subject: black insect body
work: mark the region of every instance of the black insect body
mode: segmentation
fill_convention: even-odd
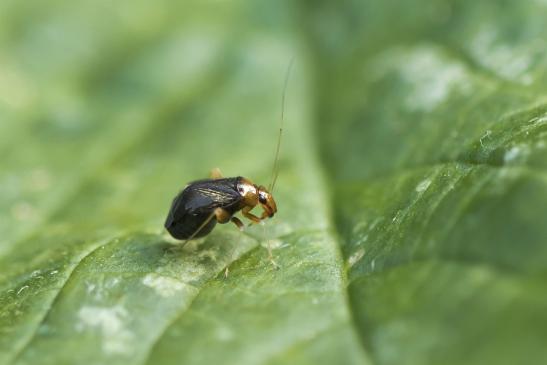
[[[234,214],[241,211],[244,216],[256,224],[268,217],[272,217],[277,211],[276,203],[271,194],[262,186],[257,186],[244,177],[222,178],[217,171],[214,178],[195,181],[187,185],[184,190],[177,195],[173,201],[164,226],[175,239],[189,240],[207,235],[211,232],[217,223],[234,222],[241,230],[245,226]],[[259,203],[263,209],[261,218],[249,212]]]

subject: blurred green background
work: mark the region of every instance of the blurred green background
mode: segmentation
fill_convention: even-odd
[[[547,227],[544,222],[547,209],[547,4],[544,0],[479,2],[470,0],[214,1],[2,1],[0,10],[0,364],[539,364],[547,360]],[[172,197],[189,181],[204,177],[216,166],[227,176],[244,175],[259,184],[269,184],[280,121],[283,81],[290,59],[296,59],[288,87],[278,183],[274,193],[280,213],[264,227],[251,227],[241,234],[232,225],[220,226],[205,240],[180,249],[162,229]],[[272,245],[280,270],[275,270],[267,259],[266,244]]]

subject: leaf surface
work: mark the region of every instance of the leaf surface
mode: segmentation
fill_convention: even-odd
[[[545,358],[547,262],[545,211],[547,204],[547,131],[545,5],[540,2],[415,1],[403,4],[372,0],[310,3],[227,2],[176,4],[169,2],[95,2],[91,5],[51,1],[29,6],[7,2],[0,5],[0,64],[0,97],[0,232],[0,364],[214,364],[431,364],[540,363]],[[172,198],[189,181],[206,176],[211,167],[219,167],[227,177],[242,175],[266,186],[270,181],[279,123],[284,73],[291,57],[297,59],[287,94],[279,180],[274,195],[280,209],[274,219],[240,233],[232,225],[219,226],[205,239],[182,248],[161,229]],[[271,245],[279,271],[268,261],[267,246]]]

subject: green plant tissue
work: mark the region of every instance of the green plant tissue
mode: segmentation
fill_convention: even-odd
[[[540,364],[547,358],[547,91],[547,4],[543,0],[478,2],[468,0],[344,1],[76,1],[49,0],[29,3],[6,1],[0,3],[0,364],[251,364],[378,364],[382,365],[469,364]],[[274,218],[239,232],[233,224],[218,225],[210,236],[182,247],[164,231],[163,224],[173,197],[190,181],[205,177],[216,166],[227,176],[244,176],[266,187],[271,181],[280,120],[284,77],[291,58],[295,64],[287,86],[277,185],[273,194],[280,209]],[[279,270],[267,258],[270,245]]]

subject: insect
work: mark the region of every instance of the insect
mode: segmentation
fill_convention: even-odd
[[[272,180],[268,189],[261,185],[256,185],[250,180],[241,176],[225,178],[221,176],[220,170],[214,169],[211,174],[211,178],[190,182],[173,200],[164,226],[173,238],[189,241],[193,239],[205,236],[211,232],[217,223],[222,224],[232,222],[241,230],[245,227],[243,222],[234,215],[241,210],[242,215],[253,223],[261,223],[264,219],[273,217],[277,211],[277,205],[272,194],[277,179],[279,154],[283,129],[285,94],[293,60],[291,60],[287,69],[282,96],[281,119],[272,175]],[[260,217],[253,214],[251,210],[259,205],[263,210]],[[269,248],[270,259],[273,263],[271,257],[271,251]]]
[[[244,228],[243,222],[233,215],[241,210],[243,216],[249,219],[254,223],[259,223],[264,219],[273,217],[277,210],[277,205],[271,193],[263,186],[258,186],[246,178],[240,176],[228,178],[221,177],[218,170],[212,170],[212,178],[190,182],[182,192],[177,195],[173,201],[164,226],[174,238],[184,240],[202,237],[210,233],[217,223],[227,223],[231,221],[240,229]],[[260,217],[249,212],[260,203],[264,211]]]

